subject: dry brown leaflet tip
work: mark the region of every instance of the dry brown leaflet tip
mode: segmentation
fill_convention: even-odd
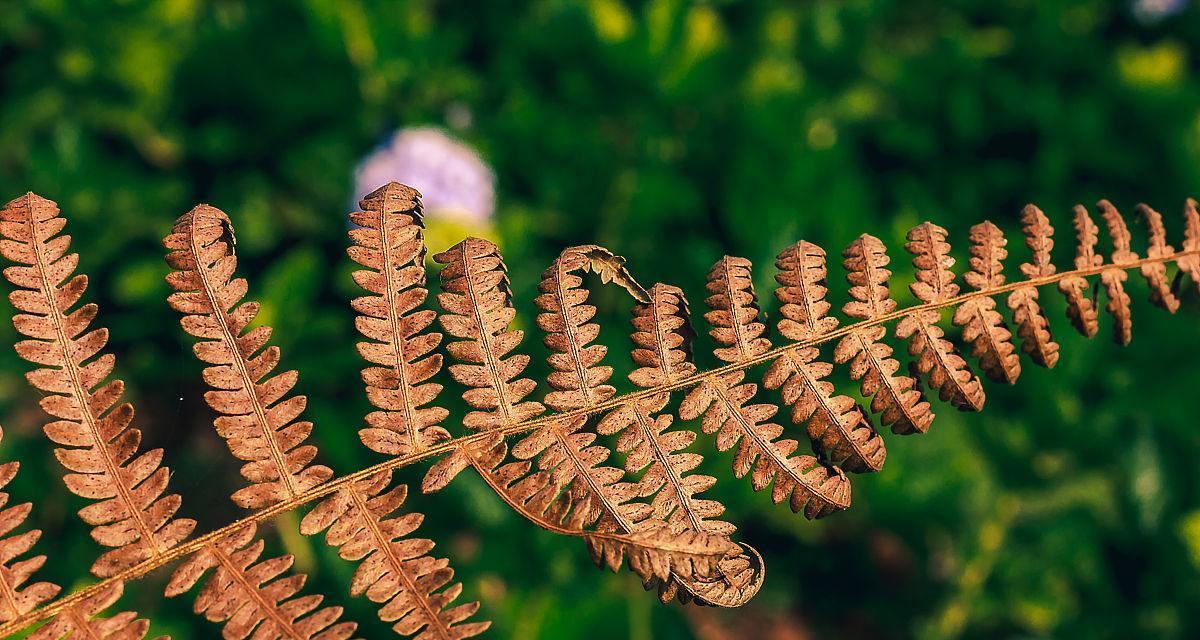
[[[249,327],[259,312],[258,302],[243,301],[249,287],[245,279],[233,277],[237,264],[232,223],[222,211],[201,204],[179,218],[171,234],[164,239],[168,264],[175,270],[166,277],[175,292],[168,297],[169,304],[181,314],[180,323],[185,332],[198,339],[193,349],[197,358],[208,365],[203,372],[204,381],[212,388],[205,395],[206,402],[219,414],[213,425],[236,457],[246,462],[240,472],[251,485],[232,494],[238,506],[257,510],[293,498],[333,477],[330,467],[312,464],[317,448],[305,443],[313,424],[299,419],[306,405],[305,396],[291,394],[299,375],[294,371],[273,374],[280,360],[279,348],[268,344],[272,329],[267,326]]]
[[[915,368],[926,377],[930,387],[939,390],[939,397],[961,410],[980,411],[984,405],[985,394],[978,379],[938,325],[940,314],[935,308],[909,314],[896,324],[896,337],[909,340],[909,353],[916,357]],[[913,255],[913,264],[916,269],[916,281],[908,287],[918,299],[926,303],[940,303],[958,296],[959,289],[951,268],[955,261],[949,254],[950,246],[946,240],[946,229],[925,221],[907,234],[906,250]]]
[[[871,410],[880,414],[880,426],[890,426],[893,432],[900,434],[925,433],[935,417],[912,377],[896,375],[900,365],[892,355],[893,349],[881,340],[886,336],[886,329],[881,324],[850,332],[838,342],[834,352],[835,361],[841,364],[849,363],[851,378],[861,381],[862,395],[872,397]],[[895,310],[896,304],[890,297],[888,280],[892,272],[886,267],[891,261],[881,240],[864,233],[848,246],[843,255],[851,300],[843,306],[843,313],[852,318],[868,321],[886,316]]]
[[[802,347],[786,353],[771,364],[762,380],[768,389],[782,389],[784,402],[792,408],[792,422],[805,425],[815,449],[845,469],[854,472],[879,471],[887,458],[883,440],[872,425],[865,410],[849,397],[835,393],[834,385],[824,379],[833,371],[833,365],[819,360],[820,350],[816,347]],[[818,337],[837,328],[839,320],[826,314],[832,306],[824,299],[827,293],[826,254],[821,248],[809,242],[801,241],[784,250],[777,259],[776,296],[783,304],[777,326],[780,334],[789,339],[799,341]]]
[[[437,316],[436,311],[420,309],[427,297],[422,211],[417,191],[393,182],[366,196],[360,203],[361,211],[349,214],[355,228],[348,232],[353,243],[348,250],[351,260],[364,267],[352,274],[357,284],[370,294],[353,299],[356,329],[368,340],[357,344],[360,355],[371,365],[363,369],[362,376],[370,403],[379,410],[366,415],[367,427],[360,430],[360,438],[369,449],[389,455],[404,455],[421,452],[451,436],[441,424],[448,416],[447,409],[432,405],[443,386],[430,380],[442,369],[442,355],[435,352],[443,335],[427,330]]]
[[[1007,298],[1007,305],[1012,311],[1017,327],[1016,333],[1022,339],[1021,348],[1036,364],[1049,368],[1054,366],[1058,360],[1059,345],[1053,340],[1048,321],[1039,305],[1039,290],[1034,286],[1026,286],[1014,290]],[[1032,255],[1031,261],[1022,264],[1020,270],[1027,279],[1050,277],[1057,271],[1051,260],[1054,229],[1041,209],[1030,203],[1022,210],[1021,221],[1025,243]]]
[[[979,360],[980,367],[989,378],[998,382],[1014,384],[1020,373],[1020,361],[1011,339],[1012,335],[996,307],[996,299],[989,297],[980,297],[966,301],[957,308],[953,316],[953,323],[963,328],[963,339],[973,344],[972,354]],[[972,226],[969,237],[971,244],[970,270],[963,278],[972,289],[980,291],[1002,286],[1006,280],[1003,274],[1003,261],[1007,256],[1007,241],[1000,229],[989,221]]]

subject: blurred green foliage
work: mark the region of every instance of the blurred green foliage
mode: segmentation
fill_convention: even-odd
[[[0,3],[0,196],[36,191],[61,203],[138,408],[149,445],[165,446],[186,511],[208,529],[238,516],[225,496],[241,482],[203,407],[197,365],[165,303],[160,239],[176,216],[200,200],[224,208],[238,224],[239,254],[290,367],[298,368],[326,461],[343,473],[378,460],[358,444],[354,433],[365,411],[347,299],[354,291],[343,250],[353,166],[398,126],[457,123],[456,134],[479,148],[497,172],[499,207],[492,232],[504,249],[526,325],[539,272],[565,245],[595,242],[626,256],[639,279],[681,284],[699,306],[704,273],[724,253],[749,257],[768,308],[773,254],[802,236],[836,251],[866,230],[888,242],[903,283],[902,233],[923,217],[948,227],[961,260],[968,226],[988,216],[1016,238],[1016,214],[1027,200],[1040,203],[1060,229],[1056,260],[1070,263],[1068,206],[1105,196],[1127,209],[1143,198],[1168,214],[1169,230],[1179,238],[1178,205],[1200,185],[1200,85],[1196,81],[1200,19],[1192,9],[1154,25],[1138,23],[1124,2],[1034,0],[711,2],[601,0],[473,3],[306,0],[302,2],[21,0]],[[1197,422],[1198,295],[1189,292],[1178,318],[1150,308],[1136,283],[1135,341],[1129,350],[1072,335],[1057,300],[1047,303],[1065,356],[1052,373],[1029,364],[1015,389],[991,386],[983,415],[957,415],[946,405],[926,437],[891,438],[884,472],[854,479],[854,508],[816,524],[807,522],[730,477],[727,454],[711,454],[704,470],[722,478],[713,492],[768,562],[767,584],[754,604],[734,614],[660,606],[629,576],[592,569],[581,544],[532,529],[467,473],[443,494],[410,499],[490,620],[496,637],[612,638],[835,637],[1197,637],[1200,633],[1200,438]],[[95,552],[39,430],[42,418],[10,348],[0,358],[0,405],[6,430],[2,456],[26,461],[13,493],[39,502],[32,518],[45,529],[46,577],[76,587]],[[346,606],[368,637],[387,637],[370,604],[345,594],[350,567],[318,541],[301,539],[293,513],[276,521],[270,544],[296,554],[310,586]],[[214,637],[215,628],[189,614],[186,598],[160,603],[161,574],[132,586],[124,600],[177,639]],[[598,294],[613,363],[625,367],[627,304],[608,291]],[[1009,272],[1026,254],[1015,241]]]

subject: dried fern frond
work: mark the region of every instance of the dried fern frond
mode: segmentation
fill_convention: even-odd
[[[963,339],[973,344],[972,355],[978,359],[980,367],[989,378],[995,381],[1014,385],[1021,372],[1019,357],[1011,340],[1012,336],[1001,315],[996,309],[996,299],[989,297],[979,297],[966,301],[955,310],[952,323],[963,328]],[[964,275],[964,279],[973,290],[982,291],[1002,286],[1005,282],[1003,271],[1003,260],[1009,255],[1006,249],[1007,241],[1002,231],[991,222],[986,221],[971,227],[969,238],[971,243],[969,263],[971,270]]]
[[[447,608],[463,590],[460,582],[447,586],[454,574],[447,560],[428,555],[434,546],[433,540],[411,537],[424,518],[420,513],[408,513],[392,518],[387,517],[401,507],[407,496],[407,485],[399,484],[388,490],[392,473],[382,472],[363,481],[349,485],[321,503],[302,519],[301,530],[306,536],[326,531],[326,541],[337,548],[342,558],[360,563],[354,574],[350,589],[354,596],[365,594],[371,601],[382,604],[379,615],[386,622],[394,622],[394,631],[404,635],[416,635],[423,640],[456,640],[480,634],[490,626],[490,622],[461,623],[478,611],[479,602],[472,602]]]
[[[1033,286],[1024,286],[1014,290],[1007,299],[1007,306],[1013,311],[1014,321],[1017,325],[1017,335],[1022,339],[1021,348],[1038,365],[1051,368],[1058,362],[1059,345],[1053,340],[1048,321],[1039,304],[1039,290]],[[1051,259],[1054,230],[1042,210],[1031,204],[1023,209],[1021,216],[1022,229],[1027,247],[1032,255],[1031,261],[1022,264],[1019,269],[1027,279],[1050,277],[1056,273],[1056,268]]]
[[[925,433],[935,416],[912,378],[896,374],[900,364],[892,357],[893,349],[881,340],[886,336],[886,329],[880,324],[853,330],[839,341],[834,352],[835,361],[841,364],[849,362],[851,378],[861,381],[861,394],[872,398],[871,410],[880,414],[880,426],[890,426],[893,432],[899,434]],[[843,306],[843,314],[867,322],[888,316],[896,309],[896,302],[890,298],[888,279],[892,272],[886,267],[891,261],[881,240],[864,233],[848,246],[843,255],[851,300]]]
[[[371,294],[353,300],[356,328],[368,341],[358,343],[359,354],[372,365],[361,371],[368,398],[379,411],[366,415],[368,426],[359,432],[364,445],[375,451],[391,455],[418,453],[439,442],[449,439],[451,434],[439,424],[449,415],[443,407],[425,406],[434,401],[443,386],[429,381],[442,367],[442,354],[432,353],[441,341],[441,333],[426,331],[437,315],[433,310],[418,310],[427,297],[422,212],[417,191],[393,182],[366,196],[360,204],[362,211],[349,214],[351,222],[359,227],[349,232],[354,244],[348,250],[352,260],[367,268],[353,273],[357,284]]]
[[[787,501],[794,512],[804,512],[807,518],[820,518],[850,505],[850,484],[842,470],[827,466],[813,456],[792,456],[798,445],[794,439],[779,439],[783,428],[769,421],[778,410],[774,404],[749,404],[757,395],[757,385],[743,382],[746,373],[738,371],[704,379],[681,402],[679,416],[688,421],[703,416],[701,427],[706,434],[716,434],[716,446],[721,452],[737,447],[733,463],[734,476],[741,478],[749,474],[756,492],[772,485],[771,499],[776,503]],[[710,335],[718,345],[714,352],[722,360],[732,363],[749,361],[767,352],[771,345],[764,336],[765,326],[758,320],[759,310],[749,274],[750,264],[748,260],[726,257],[709,271],[707,289],[711,295],[705,300],[712,311],[705,315],[711,326]]]
[[[979,411],[983,407],[985,395],[980,382],[950,341],[944,338],[944,331],[937,325],[941,315],[935,308],[909,314],[897,323],[895,332],[898,338],[909,340],[909,354],[916,356],[915,367],[920,373],[927,376],[930,387],[939,390],[939,397],[961,410]],[[945,229],[926,221],[909,231],[905,248],[913,257],[912,263],[916,269],[916,282],[909,285],[909,290],[924,303],[937,303],[944,302],[958,295],[959,289],[952,271],[954,260],[949,254],[950,246],[946,240],[947,233]]]
[[[539,416],[546,411],[541,403],[524,399],[537,387],[533,380],[520,377],[531,359],[525,354],[513,354],[523,340],[523,331],[508,328],[515,316],[505,266],[497,247],[491,242],[477,238],[467,238],[447,251],[433,256],[436,262],[445,265],[440,274],[442,292],[438,296],[439,305],[446,311],[438,318],[448,334],[459,339],[446,344],[447,352],[459,363],[449,366],[450,375],[468,389],[462,396],[473,410],[462,419],[465,427],[485,432],[498,430]],[[507,456],[508,448],[501,438],[492,438],[481,446],[458,448],[433,466],[421,485],[426,493],[440,490],[465,468],[473,465],[496,491],[508,500],[533,508],[527,515],[543,513],[550,503],[533,502],[536,491],[517,497],[509,494],[509,486],[527,471],[529,463],[515,463],[498,476],[493,475]]]
[[[770,389],[782,389],[784,403],[792,408],[792,421],[796,424],[807,424],[807,431],[816,451],[848,471],[861,473],[881,470],[886,458],[886,446],[864,411],[852,398],[835,393],[834,385],[824,379],[833,371],[833,365],[819,360],[820,350],[815,346],[788,351],[772,363],[763,378],[763,385]],[[782,304],[777,328],[782,337],[798,342],[818,338],[838,328],[838,319],[828,315],[826,254],[820,247],[810,242],[800,241],[780,253],[776,261],[776,297]]]
[[[1138,261],[1138,255],[1131,250],[1132,237],[1119,211],[1108,200],[1100,200],[1097,205],[1106,224],[1113,246],[1110,256],[1114,268],[1104,269],[1100,275],[1108,300],[1105,308],[1114,319],[1114,340],[1123,345],[1128,345],[1132,338],[1131,298],[1125,290],[1124,284],[1128,278],[1128,274],[1124,266]]]
[[[1059,281],[1058,287],[1067,299],[1067,315],[1073,326],[1084,336],[1090,338],[1097,334],[1099,325],[1098,314],[1094,300],[1087,295],[1091,285],[1083,275],[1071,274]],[[1098,242],[1099,228],[1095,225],[1087,211],[1082,205],[1076,205],[1073,210],[1074,214],[1073,224],[1076,232],[1077,247],[1074,263],[1076,271],[1095,269],[1103,263],[1103,256],[1095,253],[1095,248]]]
[[[1174,293],[1167,277],[1166,266],[1164,262],[1151,262],[1140,266],[1140,272],[1150,288],[1150,301],[1157,306],[1171,313],[1178,311],[1181,303]],[[1145,204],[1138,204],[1134,210],[1147,225],[1148,240],[1147,257],[1157,260],[1174,255],[1175,249],[1167,243],[1165,227],[1160,213]]]
[[[8,296],[18,313],[13,318],[15,328],[27,338],[16,343],[16,352],[24,359],[40,367],[26,374],[30,385],[45,393],[39,404],[55,420],[43,426],[46,436],[57,445],[55,456],[69,472],[63,479],[70,492],[95,502],[79,511],[80,518],[93,527],[92,536],[99,544],[113,548],[99,557],[90,570],[99,577],[110,577],[123,569],[159,555],[186,539],[197,525],[194,520],[174,517],[182,501],[178,495],[166,493],[170,471],[162,465],[162,449],[138,452],[142,432],[130,426],[134,416],[132,404],[120,401],[125,385],[120,379],[109,379],[115,365],[115,356],[102,352],[109,338],[106,328],[90,329],[99,307],[92,303],[76,306],[87,289],[87,276],[75,273],[79,254],[68,253],[71,237],[61,233],[66,223],[56,204],[31,193],[9,202],[0,215],[0,254],[18,264],[4,269],[4,277],[17,288]]]
[[[237,265],[232,224],[223,212],[202,204],[180,217],[163,243],[169,251],[166,262],[175,270],[166,279],[175,291],[167,301],[180,313],[183,330],[198,339],[193,349],[197,357],[208,365],[202,375],[212,389],[205,394],[206,403],[221,415],[213,422],[218,433],[225,439],[233,455],[246,462],[240,472],[251,485],[233,493],[233,501],[244,508],[259,509],[294,497],[328,480],[334,474],[328,466],[311,464],[317,452],[316,446],[304,444],[312,428],[312,423],[298,419],[306,404],[306,397],[290,394],[299,376],[294,370],[272,375],[281,356],[278,347],[267,345],[272,329],[263,325],[246,331],[260,309],[257,302],[242,302],[248,289],[246,280],[233,277]]]
[[[251,637],[255,640],[275,640],[283,638],[291,640],[343,640],[353,635],[357,624],[338,620],[343,610],[336,606],[320,607],[324,597],[320,595],[297,596],[306,579],[304,573],[281,577],[294,563],[290,554],[260,561],[265,544],[256,534],[255,525],[247,525],[209,543],[179,566],[173,573],[165,590],[167,597],[175,597],[190,590],[212,571],[196,598],[193,610],[213,622],[224,623],[223,637],[229,640],[240,640]]]
[[[648,302],[647,294],[622,265],[624,261],[601,247],[589,245],[565,249],[543,275],[535,303],[544,311],[537,316],[537,324],[546,334],[543,339],[545,346],[553,352],[548,361],[553,370],[546,382],[554,389],[545,396],[544,403],[556,411],[565,411],[593,406],[615,394],[616,388],[606,383],[612,372],[612,367],[599,365],[607,351],[607,346],[590,344],[599,334],[599,325],[590,321],[596,313],[596,307],[586,304],[588,293],[578,272],[596,272],[605,283],[613,282],[626,289],[638,302]]]
[[[508,328],[515,315],[504,263],[495,245],[483,239],[469,238],[433,258],[436,262],[445,265],[440,274],[443,292],[438,295],[439,304],[445,311],[439,319],[446,332],[460,340],[448,343],[446,350],[461,363],[449,367],[452,378],[472,390],[463,396],[474,410],[463,418],[464,427],[479,430],[503,428],[544,414],[545,408],[541,403],[524,399],[537,387],[533,380],[520,377],[531,359],[525,354],[513,354],[522,340],[525,332]]]
[[[470,237],[442,254],[441,326],[451,337],[449,375],[466,387],[468,435],[449,438],[445,413],[436,409],[439,340],[427,312],[420,205],[415,191],[392,183],[368,197],[356,213],[351,256],[366,268],[355,276],[369,294],[355,301],[368,366],[363,378],[376,412],[364,430],[365,444],[399,456],[334,480],[326,468],[311,464],[316,448],[302,444],[312,426],[298,420],[303,398],[288,399],[296,374],[268,377],[280,358],[263,328],[246,331],[258,308],[242,301],[248,285],[233,275],[232,226],[224,214],[202,205],[184,217],[169,240],[176,304],[203,360],[222,434],[246,459],[251,488],[240,501],[261,509],[230,525],[137,562],[116,575],[55,602],[43,583],[21,589],[37,559],[8,564],[27,550],[26,535],[8,536],[25,516],[19,507],[0,512],[0,552],[0,588],[32,596],[25,605],[0,598],[0,636],[44,619],[86,621],[124,584],[176,558],[186,558],[168,585],[171,596],[188,590],[212,572],[197,600],[197,611],[225,624],[226,638],[346,638],[355,628],[317,596],[297,596],[304,575],[283,577],[291,558],[260,559],[264,542],[254,539],[255,524],[310,501],[322,500],[302,522],[303,533],[320,533],[348,560],[359,562],[351,590],[381,604],[380,614],[398,632],[426,638],[464,638],[482,632],[488,623],[468,620],[478,604],[451,604],[461,592],[446,561],[431,557],[432,542],[413,535],[422,515],[397,513],[407,489],[391,482],[392,470],[437,457],[421,488],[434,492],[471,467],[508,505],[540,528],[584,539],[595,562],[616,569],[625,562],[662,596],[737,607],[759,591],[764,564],[752,547],[734,543],[720,504],[701,496],[716,480],[696,472],[695,433],[669,416],[671,393],[687,389],[677,415],[715,436],[718,450],[735,449],[733,473],[813,519],[849,506],[850,486],[844,471],[877,471],[887,455],[866,410],[826,381],[834,366],[821,360],[820,348],[828,342],[887,427],[898,433],[924,432],[934,417],[914,378],[898,374],[886,324],[897,321],[896,338],[909,338],[917,373],[958,407],[981,407],[983,386],[938,324],[949,310],[983,371],[992,380],[1013,383],[1022,367],[1011,334],[1036,364],[1052,367],[1061,355],[1039,303],[1039,287],[1055,285],[1066,295],[1069,320],[1087,337],[1099,332],[1097,289],[1103,286],[1118,342],[1131,338],[1131,303],[1124,284],[1134,268],[1147,280],[1153,304],[1175,311],[1184,276],[1200,283],[1200,211],[1188,200],[1182,249],[1169,245],[1160,215],[1145,205],[1136,210],[1147,225],[1147,256],[1133,254],[1131,233],[1117,209],[1103,200],[1098,206],[1114,248],[1109,262],[1096,250],[1100,231],[1084,207],[1075,208],[1075,268],[1060,272],[1051,261],[1054,231],[1043,211],[1029,204],[1020,215],[1029,260],[1021,265],[1022,281],[1006,282],[1007,243],[1000,229],[987,221],[971,227],[968,293],[958,291],[946,230],[928,222],[909,232],[907,246],[917,270],[911,291],[922,303],[900,311],[889,293],[889,259],[882,241],[863,234],[843,252],[850,299],[842,308],[850,323],[830,315],[825,251],[800,241],[777,257],[781,345],[773,347],[752,286],[752,264],[738,257],[721,259],[708,274],[705,320],[722,366],[700,373],[692,361],[694,334],[684,293],[665,284],[643,289],[613,253],[593,245],[566,249],[543,275],[537,304],[552,371],[544,404],[531,399],[537,384],[528,376],[504,262],[496,245]],[[112,384],[96,389],[112,368],[94,357],[104,341],[84,333],[95,309],[69,311],[84,290],[62,238],[56,212],[28,199],[4,211],[1,253],[26,258],[15,274],[18,310],[62,323],[71,342],[59,367],[98,376],[79,384],[102,416],[115,401]],[[617,396],[582,275],[591,271],[633,296],[633,392]],[[762,384],[779,389],[795,423],[804,423],[818,456],[794,455],[799,444],[771,422],[778,404],[757,400],[758,386],[745,380],[748,368],[769,365]],[[44,327],[31,337],[50,346],[24,348],[37,363],[59,335]],[[1004,293],[1016,326],[1011,332],[993,299]],[[614,435],[621,460],[597,436]],[[520,434],[511,451],[505,438]],[[145,628],[129,624],[135,638]]]

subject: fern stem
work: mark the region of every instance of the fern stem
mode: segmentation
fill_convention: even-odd
[[[37,622],[51,618],[83,600],[117,583],[136,580],[167,564],[208,547],[217,540],[248,524],[259,523],[350,486],[375,474],[412,465],[500,435],[509,435],[531,431],[549,423],[605,412],[652,395],[684,389],[726,374],[742,371],[773,360],[799,349],[821,345],[858,331],[885,324],[925,311],[955,307],[973,299],[997,296],[1024,288],[1045,286],[1069,279],[1098,275],[1105,271],[1127,271],[1149,265],[1176,263],[1185,258],[1200,258],[1200,248],[1119,263],[1085,267],[973,291],[940,301],[915,305],[845,326],[807,340],[785,344],[748,359],[707,370],[659,386],[626,393],[586,407],[540,417],[445,441],[420,452],[394,458],[332,480],[159,554],[97,583],[31,611],[0,626],[0,637],[6,637]],[[525,513],[530,520],[542,527],[557,533],[603,537],[621,537],[612,534],[564,529]]]

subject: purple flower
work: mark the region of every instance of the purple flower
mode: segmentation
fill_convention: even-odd
[[[476,223],[486,223],[493,215],[495,208],[495,176],[476,151],[449,136],[440,129],[430,127],[402,128],[386,143],[371,154],[357,167],[355,175],[355,202],[388,181],[396,181],[416,188],[421,193],[425,213],[444,213],[460,216]]]
[[[1137,19],[1144,24],[1152,24],[1184,10],[1188,4],[1188,0],[1132,0],[1132,12]]]

